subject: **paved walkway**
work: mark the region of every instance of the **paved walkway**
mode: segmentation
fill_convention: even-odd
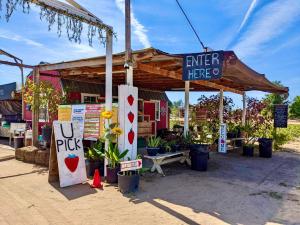
[[[0,198],[0,224],[39,224],[151,224],[251,224],[300,224],[300,155],[295,153],[275,153],[273,159],[251,158],[246,158],[236,154],[221,155],[217,154],[212,155],[209,164],[209,171],[204,173],[193,171],[186,167],[173,164],[165,168],[166,177],[162,177],[155,174],[149,174],[142,178],[140,191],[134,195],[123,196],[114,186],[105,185],[104,191],[91,189],[88,184],[60,189],[57,184],[50,185],[47,181],[47,169],[37,166],[20,162],[10,158],[14,151],[5,149],[0,149]]]

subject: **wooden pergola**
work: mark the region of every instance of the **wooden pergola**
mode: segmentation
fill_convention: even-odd
[[[133,60],[133,68],[134,72],[133,79],[134,86],[145,89],[149,89],[161,91],[183,91],[185,87],[185,81],[182,80],[182,61],[183,59],[181,55],[174,55],[166,53],[154,48],[140,50],[132,52]],[[246,91],[256,90],[265,92],[284,93],[288,93],[288,88],[279,87],[270,82],[264,75],[258,73],[247,66],[241,61],[237,57],[233,51],[226,51],[223,69],[223,76],[221,79],[206,81],[190,81],[190,91],[227,91],[242,95]],[[101,84],[105,84],[105,71],[106,63],[105,56],[97,57],[57,63],[41,65],[39,66],[40,72],[54,70],[59,72],[61,78]],[[125,52],[113,55],[113,86],[126,83],[126,69],[124,68]]]
[[[139,88],[161,91],[185,91],[185,104],[184,133],[187,134],[189,127],[188,123],[189,119],[189,91],[220,91],[219,119],[221,124],[223,123],[223,92],[226,91],[235,93],[243,96],[243,103],[242,124],[245,125],[246,115],[246,92],[252,90],[276,93],[288,93],[288,87],[279,87],[271,82],[262,74],[260,74],[247,66],[237,57],[233,51],[224,51],[223,76],[219,79],[212,80],[208,81],[204,80],[192,81],[182,81],[182,75],[183,55],[177,54],[170,54],[154,48],[149,48],[132,52],[133,72],[133,85]],[[43,65],[38,66],[40,71],[49,71],[54,70],[58,72],[61,78],[100,84],[105,84],[106,65],[106,60],[105,56],[97,57]],[[126,68],[123,66],[126,59],[126,52],[113,55],[112,66],[112,85],[115,86],[126,83]],[[107,98],[112,96],[105,96]]]

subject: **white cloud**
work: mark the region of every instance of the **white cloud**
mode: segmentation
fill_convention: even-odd
[[[251,15],[254,10],[256,5],[257,5],[258,0],[253,0],[250,5],[242,21],[242,22],[239,27],[238,32],[243,28]]]
[[[145,48],[147,48],[151,46],[149,39],[147,35],[147,31],[145,27],[138,21],[134,14],[133,9],[131,9],[131,19],[132,25],[134,29],[134,33],[138,38],[141,43],[142,43]],[[115,0],[117,6],[125,15],[125,0]]]
[[[233,48],[241,58],[253,55],[261,54],[263,52],[265,45],[273,39],[284,33],[293,23],[299,19],[300,11],[300,0],[278,0],[272,2],[267,5],[262,9],[256,15],[253,22],[249,28],[243,35],[240,39],[238,43]]]
[[[6,39],[9,40],[18,42],[22,42],[28,45],[36,47],[43,47],[43,44],[40,43],[24,37],[20,35],[13,33],[9,31],[3,30],[1,28],[0,33],[0,38]]]

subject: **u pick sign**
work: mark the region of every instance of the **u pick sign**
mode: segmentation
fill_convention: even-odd
[[[125,161],[120,163],[121,167],[120,170],[123,171],[135,170],[143,168],[142,167],[142,159],[137,159],[139,160]]]
[[[222,70],[224,58],[224,52],[222,51],[211,51],[213,52],[193,53],[189,54],[185,54],[183,60],[183,80],[187,81],[192,80],[208,80],[217,79],[222,77]]]
[[[58,166],[60,183],[60,187],[64,187],[76,184],[84,183],[87,179],[86,170],[82,140],[82,134],[80,130],[80,125],[77,120],[73,122],[67,121],[54,121],[53,123],[55,139],[56,147],[56,151]]]

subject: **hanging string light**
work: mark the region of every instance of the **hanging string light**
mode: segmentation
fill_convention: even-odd
[[[9,21],[13,13],[17,8],[21,8],[23,13],[29,14],[30,10],[30,3],[37,4],[40,8],[40,20],[48,22],[48,31],[52,30],[53,26],[56,24],[57,33],[59,37],[62,35],[62,30],[65,29],[67,34],[68,39],[76,43],[81,43],[81,37],[83,29],[83,23],[88,23],[88,29],[87,36],[90,47],[93,43],[93,41],[95,36],[97,36],[100,43],[105,44],[105,37],[102,31],[111,32],[112,34],[112,30],[105,25],[100,22],[94,22],[78,15],[70,13],[66,10],[56,8],[44,3],[44,1],[34,0],[6,0],[5,7],[4,6],[4,0],[0,0],[0,12],[5,11],[2,9],[6,8],[5,17],[7,22]],[[0,13],[0,19],[2,18]]]

